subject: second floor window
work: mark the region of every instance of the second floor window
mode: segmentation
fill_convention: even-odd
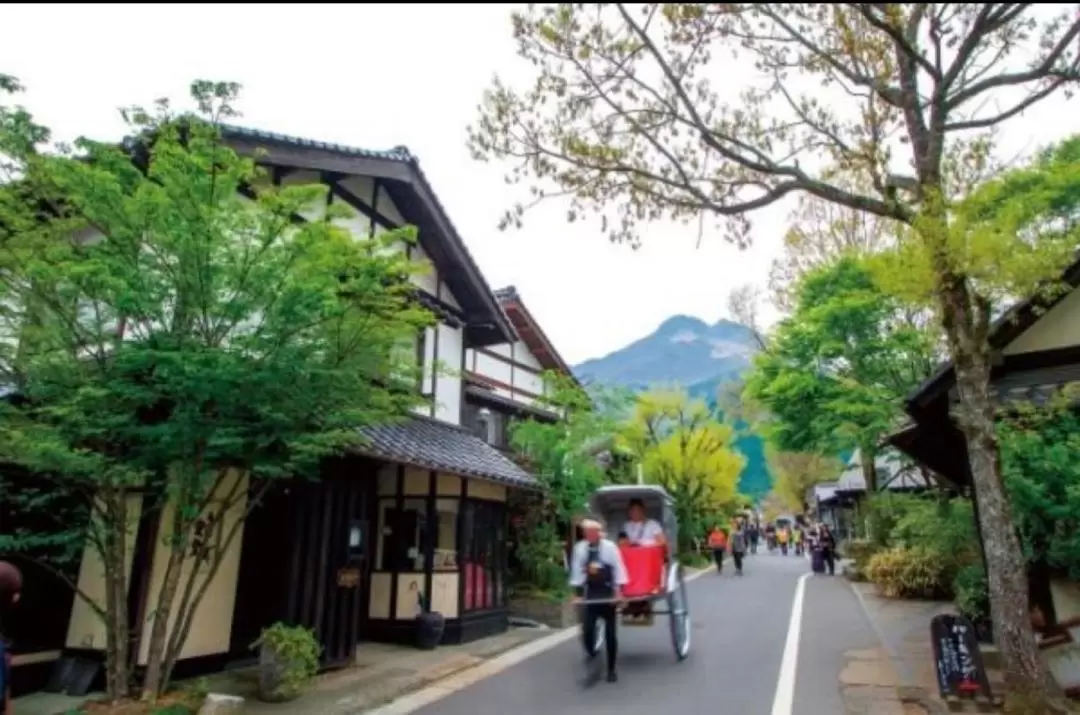
[[[509,425],[510,421],[507,415],[489,408],[471,404],[466,404],[464,426],[471,430],[479,437],[490,444],[501,449],[510,448]]]

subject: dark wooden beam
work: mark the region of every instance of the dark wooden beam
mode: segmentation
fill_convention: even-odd
[[[399,225],[377,211],[364,200],[359,197],[340,183],[342,175],[328,172],[324,174],[323,181],[328,184],[332,192],[350,206],[366,217],[388,230],[399,228]]]
[[[270,165],[272,184],[275,186],[281,186],[285,177],[294,172],[294,169],[278,165]]]

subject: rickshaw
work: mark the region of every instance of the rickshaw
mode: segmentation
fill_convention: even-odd
[[[654,519],[662,525],[666,541],[666,546],[620,546],[631,581],[623,592],[624,612],[635,609],[647,610],[650,615],[667,615],[672,645],[677,661],[683,661],[689,654],[691,637],[690,615],[684,571],[676,558],[678,527],[673,500],[662,487],[651,485],[609,485],[597,489],[589,499],[589,511],[605,523],[609,539],[619,532],[627,519],[630,502],[638,498],[645,506],[646,518]],[[662,565],[655,574],[642,572],[647,567],[648,560],[630,557],[647,556],[646,550],[657,550],[663,552],[660,558]],[[594,654],[601,652],[604,645],[604,629],[597,627],[593,647]],[[577,602],[579,606],[594,604],[611,604],[614,599],[589,599],[586,593],[586,598]],[[623,625],[638,625],[633,621],[628,621],[624,616]],[[646,624],[654,623],[650,617]]]

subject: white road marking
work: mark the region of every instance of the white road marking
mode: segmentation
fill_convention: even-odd
[[[366,715],[408,715],[482,680],[494,675],[577,637],[579,633],[578,627],[574,626],[557,631],[551,635],[527,643],[512,649],[492,659],[449,676],[420,690],[407,695],[366,713]],[[688,583],[708,573],[713,573],[713,569],[705,568],[686,576],[685,581]]]
[[[788,629],[772,708],[771,715],[791,715],[793,711],[798,657],[806,582],[812,573],[805,573],[799,577],[796,587]]]

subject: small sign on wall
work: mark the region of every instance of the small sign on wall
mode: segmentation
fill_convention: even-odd
[[[340,568],[337,572],[337,586],[341,588],[356,588],[360,582],[360,569],[353,567]]]

